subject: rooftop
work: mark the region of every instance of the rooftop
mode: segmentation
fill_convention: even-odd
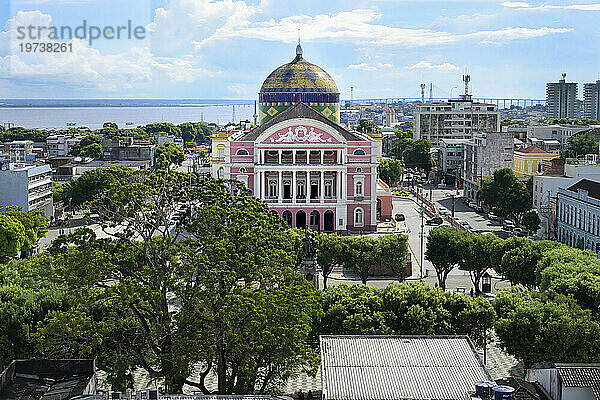
[[[530,382],[514,377],[503,378],[495,381],[499,385],[509,386],[515,389],[513,400],[553,400],[551,396],[547,392],[542,385],[537,382]]]
[[[299,102],[283,111],[275,117],[260,125],[238,139],[236,140],[245,141],[254,141],[268,128],[280,122],[291,119],[298,118],[308,118],[320,121],[332,127],[348,141],[367,141],[366,135],[364,136],[358,133],[349,131],[344,128],[302,102]]]
[[[464,399],[469,391],[474,391],[474,383],[478,381],[489,381],[491,378],[467,336],[321,336],[321,363],[323,394],[324,400],[386,400],[408,398],[415,400],[424,399]]]
[[[0,376],[0,399],[5,400],[65,400],[88,393],[90,389],[95,392],[95,367],[94,360],[51,360],[47,359],[39,360],[33,359],[29,360],[14,360]]]
[[[562,380],[563,385],[567,387],[586,388],[590,388],[592,391],[596,399],[600,399],[600,364],[556,364],[557,370]]]
[[[588,192],[588,196],[596,199],[600,200],[600,182],[586,179],[582,179],[576,183],[568,188],[567,190],[572,192],[577,193],[579,189],[585,190]]]
[[[516,150],[515,151],[515,152],[524,153],[533,153],[548,154],[552,154],[541,148],[535,145],[532,145],[528,147],[523,147]]]

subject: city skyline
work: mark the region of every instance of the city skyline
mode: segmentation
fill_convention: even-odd
[[[465,70],[472,76],[471,91],[481,97],[545,98],[545,82],[556,82],[567,71],[567,81],[580,83],[578,97],[582,98],[582,84],[598,80],[597,66],[600,57],[590,46],[600,35],[594,24],[600,14],[600,2],[582,1],[565,2],[455,1],[335,1],[325,4],[313,1],[277,3],[275,8],[273,1],[139,0],[128,2],[85,0],[15,0],[0,5],[0,38],[0,92],[3,98],[188,98],[256,99],[262,81],[268,72],[293,58],[299,29],[306,59],[323,67],[338,84],[342,98],[350,99],[350,87],[354,87],[354,98],[420,97],[419,83],[434,83],[434,97],[455,96],[463,91],[461,77]],[[24,40],[16,40],[17,26],[66,26],[75,29],[83,22],[100,27],[124,25],[129,21],[147,30],[145,39],[99,40],[91,45],[85,40],[72,39],[73,52],[46,54],[22,52],[17,46]]]

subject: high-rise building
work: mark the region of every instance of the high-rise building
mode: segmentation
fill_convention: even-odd
[[[546,101],[549,118],[575,118],[577,111],[577,105],[578,83],[574,82],[566,82],[566,73],[563,73],[559,82],[555,82],[547,83],[546,92]]]
[[[600,80],[595,81],[597,82],[591,83],[585,83],[583,95],[584,99],[584,118],[598,120],[600,119]]]
[[[21,207],[23,211],[28,211],[36,209],[40,210],[48,217],[53,216],[52,170],[50,165],[32,166],[27,166],[20,164],[9,163],[1,165],[0,174],[0,188],[11,188],[8,190],[0,190],[0,209],[6,206],[15,205]]]

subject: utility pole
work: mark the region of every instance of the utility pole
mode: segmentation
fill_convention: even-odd
[[[453,194],[451,196],[452,200],[451,213],[453,219],[455,215],[455,195]]]

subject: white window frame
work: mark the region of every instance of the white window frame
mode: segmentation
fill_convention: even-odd
[[[357,227],[364,227],[364,211],[362,208],[358,207],[354,209],[354,226]]]

